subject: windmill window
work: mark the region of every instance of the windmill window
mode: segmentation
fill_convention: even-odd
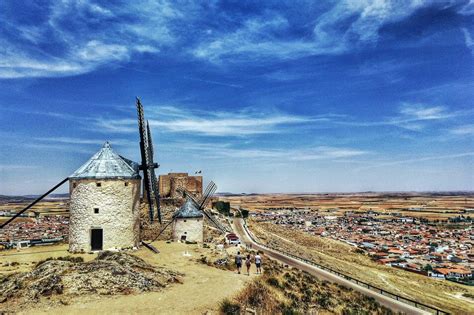
[[[73,188],[76,188],[77,184],[78,183],[73,183]]]
[[[125,182],[124,185],[127,186],[128,186],[128,182]]]
[[[185,220],[184,218],[184,222],[187,222],[186,218]]]
[[[97,183],[96,184],[97,187],[101,187],[101,183],[99,182]]]
[[[99,208],[94,208],[94,214],[99,214]]]

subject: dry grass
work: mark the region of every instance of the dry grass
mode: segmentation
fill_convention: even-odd
[[[307,314],[311,312],[322,314],[391,314],[391,311],[379,305],[376,301],[350,289],[335,284],[320,280],[304,272],[294,269],[285,268],[273,261],[268,261],[263,275],[255,279],[250,284],[231,300],[226,298],[221,304],[221,314],[237,314],[247,309],[256,310],[258,314]]]
[[[355,248],[341,242],[304,233],[300,231],[285,228],[269,223],[262,223],[250,222],[250,228],[261,241],[279,249],[301,256],[359,279],[397,294],[455,313],[474,313],[474,306],[464,299],[455,297],[466,293],[474,295],[474,288],[446,281],[438,280],[375,263],[369,257],[354,252]]]

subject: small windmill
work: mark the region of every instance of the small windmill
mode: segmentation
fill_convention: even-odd
[[[156,204],[158,222],[162,222],[161,216],[160,199],[159,191],[157,188],[157,178],[154,170],[160,166],[154,162],[154,153],[152,139],[148,121],[145,122],[143,106],[142,105],[139,98],[136,98],[136,104],[138,116],[138,123],[140,139],[140,144],[141,162],[139,169],[143,171],[143,180],[144,196],[146,196],[149,210],[149,216],[150,222],[153,222],[155,217],[154,212],[154,208]]]
[[[206,210],[206,205],[210,200],[217,189],[217,185],[211,181],[205,190],[200,199],[197,198],[191,193],[184,188],[178,188],[177,191],[183,194],[186,199],[184,203],[172,216],[172,220],[167,223],[155,237],[154,241],[171,225],[174,223],[174,229],[176,229],[178,222],[182,221],[182,223],[188,223],[194,219],[205,217],[219,230],[223,233],[229,232],[227,228],[220,223],[211,213]]]

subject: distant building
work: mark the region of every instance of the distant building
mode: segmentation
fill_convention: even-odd
[[[198,208],[196,204],[192,200],[188,198],[184,204],[180,208],[175,218],[173,225],[173,240],[178,241],[203,242],[203,214]]]
[[[168,175],[159,175],[159,190],[161,198],[171,198],[175,199],[184,197],[177,191],[179,188],[183,188],[187,190],[195,196],[199,198],[202,194],[202,176],[189,176],[188,173],[169,173]]]
[[[140,191],[141,183],[137,164],[120,156],[112,150],[110,145],[107,141],[100,151],[96,153],[93,157],[70,176],[70,217],[69,240],[69,252],[86,252],[100,250],[133,248],[138,247],[140,230],[139,215]]]

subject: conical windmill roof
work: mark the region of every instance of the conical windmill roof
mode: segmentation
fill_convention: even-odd
[[[181,207],[175,217],[176,218],[198,218],[203,217],[203,216],[202,212],[198,209],[198,207],[194,201],[193,201],[189,198],[187,198],[185,202]]]
[[[136,179],[140,178],[138,168],[138,164],[122,157],[113,151],[109,142],[105,142],[102,148],[95,154],[91,157],[92,158],[74,172],[69,178],[72,179],[118,179],[116,178],[125,179]]]

